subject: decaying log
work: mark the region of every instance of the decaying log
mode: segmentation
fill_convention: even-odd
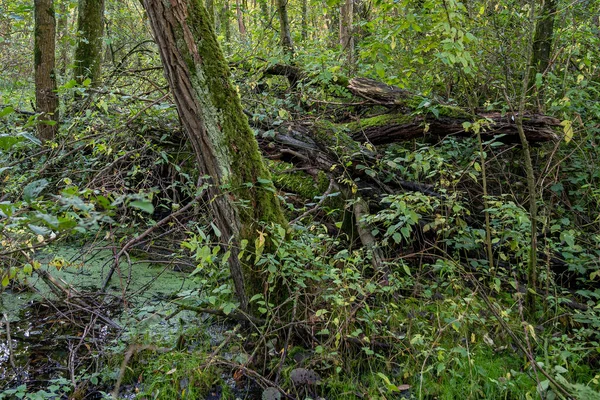
[[[368,142],[374,145],[382,145],[431,135],[441,137],[453,135],[467,137],[474,134],[465,130],[463,123],[481,120],[485,121],[482,125],[482,137],[486,140],[496,137],[501,141],[507,143],[520,143],[515,122],[516,116],[510,113],[484,112],[474,114],[459,107],[433,101],[400,88],[367,78],[355,78],[348,80],[342,77],[336,83],[344,85],[353,94],[366,100],[374,105],[386,106],[390,113],[359,120],[346,126],[350,129],[350,137],[360,142]],[[560,120],[550,116],[535,114],[524,115],[523,126],[529,143],[553,142],[559,139],[555,129],[560,126]],[[267,68],[265,74],[286,76],[291,84],[307,77],[300,67],[276,64]]]

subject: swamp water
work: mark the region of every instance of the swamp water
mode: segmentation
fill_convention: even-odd
[[[78,291],[69,294],[69,302],[57,301],[57,296],[39,274],[34,273],[27,283],[13,285],[0,294],[0,398],[66,398],[74,395],[65,393],[81,381],[98,382],[98,371],[102,368],[99,355],[104,352],[123,354],[129,343],[135,342],[135,337],[143,337],[152,341],[171,340],[181,329],[181,322],[202,325],[200,318],[194,313],[183,311],[170,321],[164,319],[177,309],[169,300],[178,293],[193,290],[196,286],[186,273],[173,271],[170,264],[153,264],[131,260],[132,266],[122,261],[120,272],[115,273],[105,293],[101,293],[100,289],[114,259],[112,249],[96,246],[48,246],[35,257],[46,271],[66,288],[70,287]],[[119,372],[116,365],[115,376]]]

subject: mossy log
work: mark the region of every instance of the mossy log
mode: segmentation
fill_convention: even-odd
[[[484,121],[481,125],[482,138],[498,137],[503,142],[518,143],[519,139],[516,123],[516,116],[511,113],[504,114],[497,112],[477,113],[473,114],[459,107],[437,103],[399,88],[366,78],[354,78],[349,81],[348,88],[352,93],[376,104],[385,106],[391,109],[391,113],[364,119],[348,125],[351,137],[356,140],[366,140],[375,145],[392,143],[430,135],[439,136],[457,135],[462,136],[470,136],[474,133],[466,131],[463,124],[467,122]],[[529,143],[549,142],[559,140],[555,130],[560,124],[560,120],[546,115],[533,114],[524,116],[523,125]]]
[[[400,88],[367,78],[353,78],[337,77],[336,82],[343,85],[353,94],[376,106],[385,106],[389,112],[373,117],[361,119],[347,125],[351,138],[360,142],[367,141],[374,145],[380,145],[409,140],[429,135],[441,137],[452,135],[467,137],[474,133],[466,131],[463,124],[467,122],[484,121],[480,124],[482,136],[486,140],[496,136],[504,143],[520,143],[516,123],[516,115],[511,113],[489,112],[472,113],[459,107],[433,101]],[[561,121],[551,116],[536,114],[524,115],[523,126],[529,143],[553,142],[559,139],[556,130]],[[265,74],[285,76],[296,83],[307,75],[298,67],[278,64],[266,68]]]

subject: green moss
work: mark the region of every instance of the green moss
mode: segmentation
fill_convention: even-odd
[[[283,190],[295,193],[306,199],[311,199],[322,194],[327,189],[325,188],[322,192],[320,187],[312,177],[302,171],[293,171],[294,167],[290,164],[283,162],[270,162],[270,168],[273,173],[273,181],[277,187]]]
[[[75,52],[75,76],[81,82],[87,78],[91,79],[93,84],[97,82],[100,77],[102,50],[102,42],[104,22],[104,0],[80,0],[78,10],[78,27],[79,35]]]
[[[351,132],[359,132],[359,131],[371,128],[375,128],[387,125],[396,124],[400,125],[405,124],[411,123],[413,120],[415,118],[409,115],[399,114],[386,114],[378,116],[362,119],[356,122],[346,124],[347,129]]]
[[[360,151],[360,145],[349,136],[349,131],[347,126],[343,124],[335,124],[329,121],[319,120],[314,123],[313,128],[313,133],[317,142],[330,148],[340,147],[340,146],[345,148],[346,152],[356,152]]]

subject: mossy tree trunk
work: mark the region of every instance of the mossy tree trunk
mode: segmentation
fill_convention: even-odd
[[[206,2],[205,2],[208,15],[209,19],[210,19],[213,26],[217,26],[215,24],[215,13],[214,0],[206,0]]]
[[[58,101],[55,71],[55,46],[56,22],[53,4],[53,0],[35,0],[34,6],[35,32],[34,57],[35,79],[36,110],[39,114],[38,135],[42,141],[50,140],[54,138],[58,129]]]
[[[544,0],[541,12],[535,26],[535,32],[533,41],[532,56],[532,67],[530,71],[529,82],[529,87],[535,87],[536,77],[537,73],[544,75],[550,64],[554,30],[554,23],[557,6],[556,0]],[[541,96],[542,90],[538,90],[538,100]]]
[[[270,174],[264,164],[255,138],[242,109],[238,95],[230,80],[229,68],[219,46],[207,13],[200,0],[143,0],[156,41],[159,47],[165,73],[175,97],[176,104],[187,134],[195,152],[200,174],[212,177],[211,202],[212,212],[221,233],[221,239],[231,250],[229,261],[236,292],[242,309],[248,310],[248,296],[263,292],[263,275],[250,264],[242,262],[238,257],[239,245],[242,240],[248,240],[249,247],[254,245],[260,223],[273,223],[285,225],[286,221],[270,180]],[[220,188],[228,187],[224,194]]]
[[[92,85],[96,85],[100,79],[101,68],[104,19],[104,0],[79,0],[78,5],[78,35],[75,53],[75,74],[76,80],[80,83],[89,78],[92,82]]]
[[[285,54],[291,59],[293,58],[294,54],[294,47],[292,39],[288,15],[287,6],[288,0],[277,0],[277,6],[280,25],[280,38],[282,47]]]

